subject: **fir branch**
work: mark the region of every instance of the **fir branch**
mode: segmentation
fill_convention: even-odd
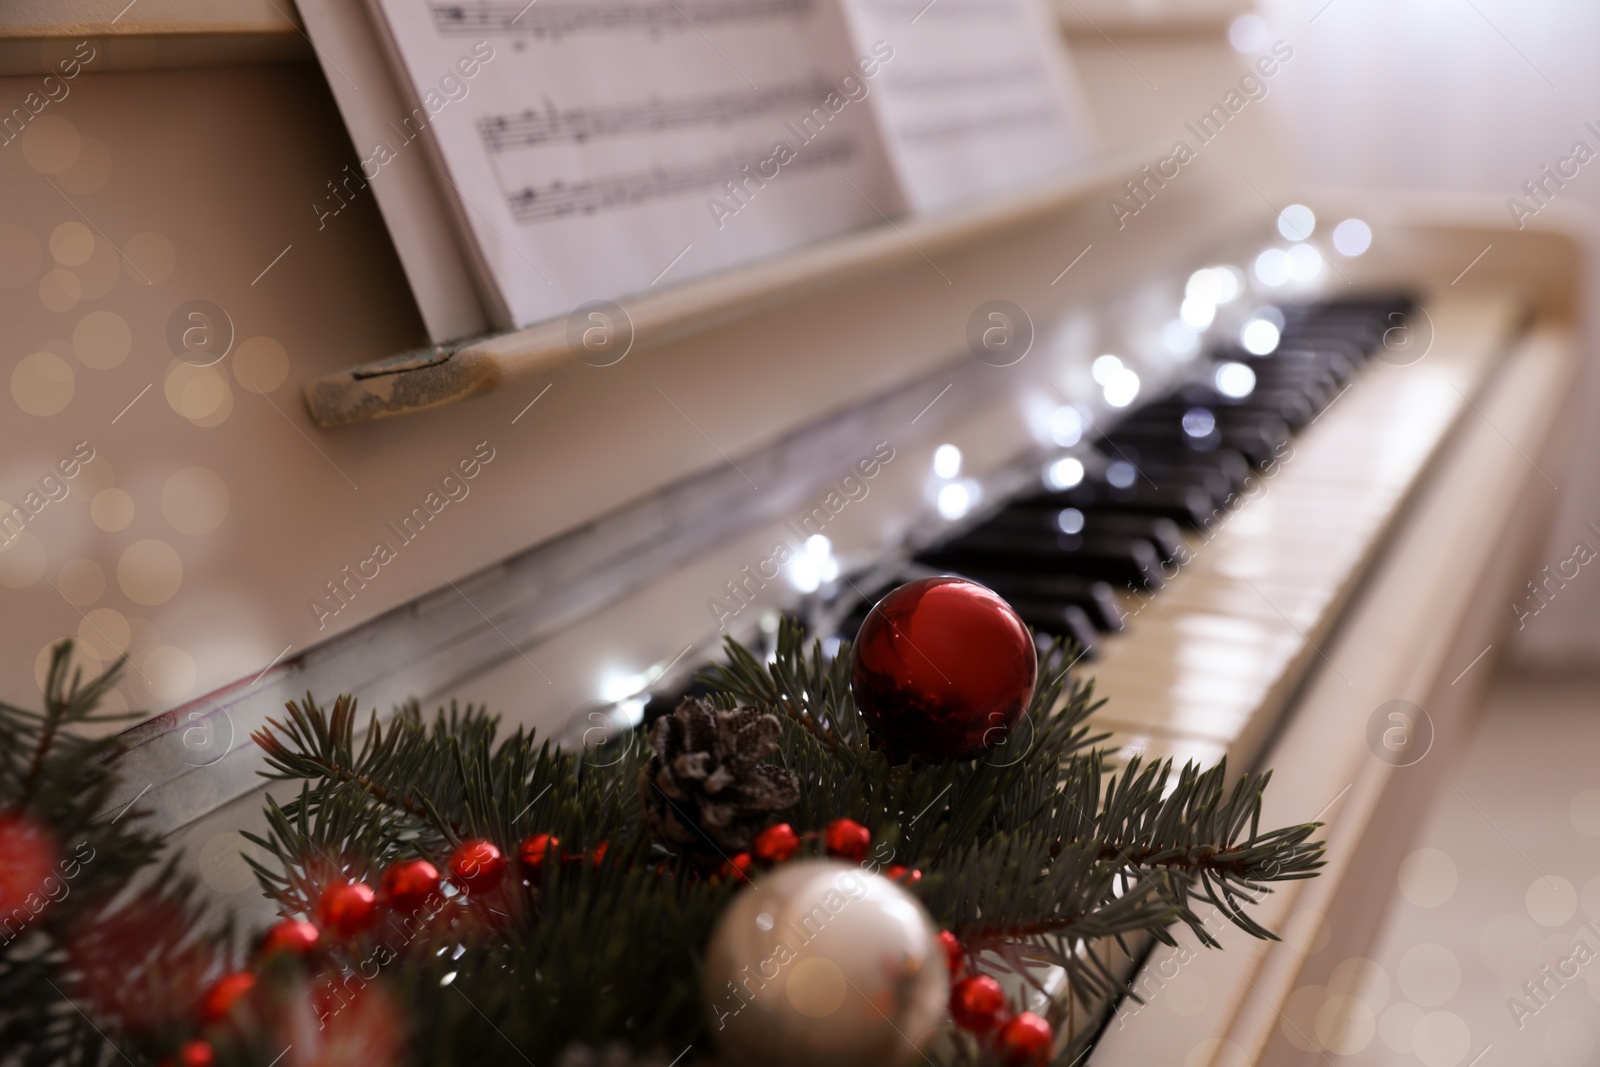
[[[385,745],[383,728],[373,711],[360,755],[354,751],[353,734],[357,703],[353,695],[339,695],[329,713],[322,712],[308,692],[303,703],[288,702],[289,722],[271,719],[251,736],[278,773],[265,775],[272,778],[325,779],[336,783],[353,785],[383,805],[438,828],[442,832],[459,840],[468,835],[462,826],[441,816],[432,806],[409,791],[402,792],[377,780],[374,768],[385,766],[385,757],[396,751],[403,732],[411,724],[402,716],[397,716]]]
[[[54,646],[41,713],[0,703],[0,801],[9,852],[0,863],[14,866],[0,893],[0,1048],[7,1065],[98,1065],[145,1052],[154,1060],[161,1040],[187,1018],[204,976],[214,972],[225,958],[229,931],[207,917],[195,884],[170,861],[158,870],[162,839],[142,825],[143,812],[123,809],[106,817],[118,783],[113,758],[124,748],[120,737],[84,738],[73,727],[133,717],[96,713],[97,704],[116,681],[123,661],[119,659],[87,684],[80,670],[69,670],[72,641]],[[27,760],[11,758],[26,746]]]
[[[725,643],[728,664],[714,668],[701,679],[734,696],[738,702],[777,710],[800,725],[830,751],[838,752],[841,742],[829,721],[819,721],[796,698],[812,692],[837,691],[842,688],[841,678],[815,669],[823,662],[820,641],[815,644],[810,663],[806,664],[803,648],[803,630],[791,620],[785,620],[779,639],[779,661],[796,663],[801,668],[784,678],[771,671],[746,648],[729,637]],[[794,683],[805,673],[818,689],[807,689]]]

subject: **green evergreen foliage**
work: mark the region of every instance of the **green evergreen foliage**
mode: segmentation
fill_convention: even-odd
[[[257,963],[258,988],[220,1024],[187,1030],[214,1043],[221,1063],[267,1067],[292,1039],[333,1056],[342,1043],[375,1065],[689,1063],[714,1056],[699,968],[712,928],[740,883],[703,850],[683,855],[650,838],[640,803],[640,774],[651,755],[641,730],[577,752],[560,750],[522,728],[501,737],[499,718],[473,706],[425,716],[415,703],[360,729],[355,697],[321,708],[310,694],[256,735],[274,779],[300,787],[281,805],[269,800],[257,879],[285,915],[314,918],[321,890],[344,879],[377,883],[394,862],[423,857],[444,870],[451,851],[467,838],[490,838],[508,858],[509,877],[496,889],[467,893],[450,886],[411,916],[386,911],[375,929],[328,945],[312,962],[280,957]],[[782,729],[770,761],[798,774],[801,799],[781,819],[803,834],[848,816],[871,830],[870,871],[900,864],[923,874],[910,891],[994,973],[1013,971],[1032,983],[1050,966],[1065,969],[1071,991],[1047,1013],[1057,1032],[1072,1035],[1056,1062],[1070,1065],[1092,1038],[1095,1018],[1125,987],[1112,961],[1183,922],[1208,941],[1201,915],[1213,909],[1258,938],[1273,936],[1249,918],[1250,905],[1275,882],[1313,876],[1322,861],[1314,824],[1262,831],[1258,819],[1268,776],[1132,761],[1119,768],[1106,761],[1086,720],[1100,703],[1060,648],[1049,657],[1022,726],[976,761],[899,761],[874,747],[850,695],[848,648],[832,660],[786,623],[770,663],[730,640],[725,663],[704,675],[720,707],[752,706],[778,716]],[[37,817],[66,835],[101,825],[81,777],[113,748],[99,744],[60,749],[61,765],[30,778],[26,761],[8,760],[0,799],[37,791]],[[99,694],[73,684],[21,741],[49,734],[48,720],[69,721]],[[562,847],[530,876],[517,864],[517,844],[535,833],[555,834]],[[985,1049],[966,1034],[952,1034],[936,1055],[951,1064],[982,1062]],[[134,834],[126,848],[122,869],[153,861],[157,843]],[[170,1028],[141,1036],[138,1048],[162,1054],[175,1047]],[[62,1047],[86,1040],[58,1005]],[[24,730],[24,713],[1,708],[0,730]],[[0,994],[25,976],[6,956]],[[824,854],[819,834],[805,838],[802,855]],[[219,969],[226,953],[214,945],[204,959]]]
[[[122,748],[118,738],[87,739],[81,728],[136,717],[95,714],[95,708],[121,672],[120,660],[92,681],[70,668],[72,641],[61,641],[52,650],[41,713],[0,702],[0,1042],[0,1063],[39,1067],[123,1062],[142,1045],[156,1046],[193,1027],[189,1009],[203,976],[221,965],[229,939],[225,926],[212,927],[202,916],[195,885],[169,865],[158,867],[160,837],[141,827],[141,812],[132,806],[110,807],[116,784],[111,762]]]

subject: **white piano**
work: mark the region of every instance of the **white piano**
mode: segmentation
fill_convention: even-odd
[[[671,692],[712,659],[725,633],[755,641],[781,610],[832,618],[909,556],[971,526],[1044,477],[1070,489],[1091,441],[1187,379],[1267,305],[1297,306],[1378,291],[1416,294],[1413,310],[1219,522],[1182,533],[1187,561],[1157,589],[1114,588],[1125,626],[1097,634],[1090,670],[1108,701],[1098,719],[1121,753],[1275,767],[1266,820],[1327,822],[1328,869],[1268,896],[1257,917],[1285,940],[1257,943],[1222,925],[1223,952],[1203,952],[1182,968],[1204,997],[1149,995],[1171,972],[1161,948],[1128,978],[1149,1003],[1113,1005],[1092,1065],[1313,1063],[1321,1046],[1282,1012],[1290,993],[1370,944],[1414,817],[1446,761],[1420,757],[1456,746],[1513,618],[1505,610],[1545,532],[1574,424],[1575,304],[1584,284],[1582,230],[1553,206],[1516,230],[1498,203],[1301,187],[1288,172],[1265,105],[1244,106],[1186,163],[1170,163],[1173,141],[1248,69],[1224,33],[1239,7],[1226,2],[1119,5],[1062,0],[1059,23],[1104,143],[1098,163],[1078,175],[954,211],[874,226],[763,261],[619,301],[635,331],[626,359],[596,367],[570,354],[561,321],[476,341],[450,357],[515,371],[473,376],[469,398],[334,423],[319,387],[356,389],[356,368],[401,355],[400,376],[441,358],[371,195],[317,226],[325,184],[355,158],[318,55],[287,0],[140,0],[128,5],[69,0],[0,11],[0,94],[19,101],[52,78],[65,89],[6,129],[0,151],[0,304],[9,339],[0,431],[0,513],[28,502],[0,554],[0,641],[29,655],[0,662],[0,693],[32,703],[51,642],[74,633],[84,667],[132,657],[115,702],[150,711],[127,761],[128,784],[223,900],[267,916],[236,855],[261,806],[251,732],[295,696],[353,691],[380,710],[406,699],[475,701],[572,742],[637,722],[651,694]],[[1000,298],[1023,311],[1031,345],[1021,360],[977,359],[967,337],[974,312]],[[1184,335],[1185,299],[1213,284],[1239,291]],[[204,366],[171,337],[194,326],[212,332],[228,357]],[[1277,229],[1288,205],[1309,207],[1317,228],[1298,243]],[[777,578],[760,568],[778,542],[811,547]],[[1342,253],[1332,233],[1344,219],[1364,222],[1371,246]]]

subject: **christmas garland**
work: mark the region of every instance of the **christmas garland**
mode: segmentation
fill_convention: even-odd
[[[1076,1063],[1124,985],[1112,946],[1143,934],[1168,944],[1178,922],[1212,945],[1201,914],[1216,911],[1255,936],[1270,937],[1246,912],[1272,882],[1313,876],[1322,859],[1313,824],[1263,831],[1257,823],[1268,776],[1105,758],[1086,720],[1101,703],[1060,646],[1037,662],[1031,635],[1000,598],[971,583],[937,578],[897,590],[875,608],[854,646],[831,658],[786,622],[768,661],[730,640],[726,662],[701,677],[710,695],[686,700],[647,728],[584,751],[564,751],[471,706],[424,717],[415,703],[360,730],[354,696],[323,708],[309,695],[256,735],[273,779],[300,787],[284,804],[269,800],[255,874],[285,918],[244,943],[225,921],[210,921],[189,880],[157,862],[160,844],[133,812],[107,812],[117,742],[76,739],[118,668],[89,683],[67,675],[68,642],[54,650],[43,715],[0,704],[0,916],[26,916],[6,926],[0,961],[0,1060],[25,1064],[323,1065],[814,1063]],[[72,889],[51,900],[51,879]]]

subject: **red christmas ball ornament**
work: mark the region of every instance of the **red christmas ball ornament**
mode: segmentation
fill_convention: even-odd
[[[936,759],[969,758],[1003,741],[1027,709],[1037,679],[1037,651],[1026,625],[1003,599],[982,585],[956,577],[935,577],[910,582],[895,589],[877,603],[861,627],[853,647],[852,686],[855,699],[874,738],[893,756]]]
[[[449,866],[453,878],[470,891],[480,892],[495,888],[503,878],[506,864],[505,859],[499,848],[486,839],[478,838],[465,841],[455,850],[450,859]]]
[[[787,861],[795,855],[801,845],[800,838],[789,823],[778,823],[764,829],[757,834],[752,845],[751,852],[755,858],[767,863],[778,863]]]
[[[952,987],[949,1004],[950,1012],[955,1022],[964,1029],[980,1033],[986,1033],[1000,1026],[1005,1008],[1004,992],[997,980],[987,975],[976,975],[958,980]]]
[[[235,1005],[253,989],[256,982],[255,974],[249,972],[239,971],[222,975],[206,990],[201,999],[198,1011],[201,1021],[207,1024],[216,1023],[227,1017]]]
[[[352,937],[368,929],[376,919],[377,895],[370,885],[360,882],[332,884],[323,891],[318,903],[318,917],[324,928],[340,937]]]
[[[593,866],[597,868],[601,866],[607,853],[609,841],[601,841],[595,848],[591,855],[591,859]]]
[[[1016,1067],[1043,1063],[1048,1057],[1054,1037],[1050,1024],[1043,1018],[1033,1012],[1022,1012],[1002,1026],[995,1040],[1002,1060],[1007,1064]]]
[[[547,857],[559,857],[560,839],[552,834],[542,833],[529,836],[523,840],[519,848],[519,859],[529,874],[538,873]]]
[[[201,1040],[191,1040],[180,1046],[177,1056],[178,1067],[214,1067],[216,1060],[215,1050],[209,1042]]]
[[[964,964],[965,952],[958,938],[950,930],[943,930],[937,935],[938,939],[946,954],[948,969],[953,980],[961,973]]]
[[[830,823],[825,830],[825,844],[830,855],[858,864],[864,858],[871,843],[871,833],[865,826],[851,819],[841,818]]]
[[[281,953],[304,956],[316,949],[320,939],[319,931],[312,923],[301,920],[284,919],[268,928],[263,936],[260,946],[260,955],[264,958]]]
[[[382,897],[387,906],[398,911],[412,912],[424,906],[429,897],[437,893],[441,879],[438,869],[427,860],[415,859],[392,864],[384,871],[381,881]]]

